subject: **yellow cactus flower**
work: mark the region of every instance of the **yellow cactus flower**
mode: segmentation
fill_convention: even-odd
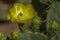
[[[41,24],[42,21],[40,17],[36,16],[33,20],[33,23],[36,24]]]
[[[10,10],[10,14],[8,14],[8,19],[12,21],[13,22],[25,23],[34,18],[36,15],[37,14],[33,8],[34,7],[30,4],[26,4],[16,3],[14,5]]]
[[[56,21],[53,21],[52,28],[55,29],[59,30],[59,27]]]
[[[11,33],[11,35],[12,39],[17,40],[17,39],[20,35],[21,33],[15,30],[14,29]]]

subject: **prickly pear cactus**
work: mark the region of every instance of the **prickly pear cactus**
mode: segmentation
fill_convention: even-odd
[[[10,35],[11,35],[11,39],[14,40],[18,40],[16,39],[20,36],[20,32],[14,31],[12,31]]]
[[[18,40],[60,40],[60,33],[59,35],[60,31],[59,32],[60,28],[59,26],[60,24],[60,19],[59,21],[60,17],[60,14],[59,9],[60,11],[59,7],[60,8],[59,4],[60,4],[60,2],[59,2],[56,0],[40,0],[40,3],[42,1],[42,3],[46,3],[44,4],[49,5],[49,9],[45,11],[47,11],[46,25],[47,31],[47,36],[46,36],[42,33],[38,33],[37,31],[39,28],[39,26],[41,23],[42,22],[40,17],[38,16],[36,11],[35,11],[33,7],[30,3],[28,4],[19,3],[15,3],[11,9],[10,10],[10,14],[8,15],[8,19],[12,21],[13,22],[17,22],[19,26],[19,28],[21,31],[21,33],[19,35],[17,32],[18,37],[14,36],[16,37],[12,36],[11,37],[13,38],[11,39]],[[29,31],[27,31],[28,26],[27,28],[27,26],[26,23],[30,22],[28,21],[32,21],[32,28],[29,33]],[[16,35],[14,33],[12,35]],[[50,1],[51,4],[49,4]],[[41,35],[42,34],[44,35]],[[17,39],[15,39],[15,38],[16,38]]]
[[[19,26],[20,31],[21,29],[20,33],[15,31],[15,33],[14,31],[11,35],[12,40],[47,40],[47,38],[42,32],[41,34],[36,31],[39,29],[39,26],[41,23],[42,22],[41,19],[37,14],[37,12],[36,12],[31,4],[27,4],[15,3],[11,9],[10,10],[10,14],[8,15],[8,19],[12,21],[13,22],[17,22]],[[26,24],[26,23],[30,22],[28,21],[32,21],[32,30],[31,28],[30,32],[26,29],[28,28]]]
[[[40,3],[44,4],[44,5],[48,5],[49,6],[46,11],[47,12],[47,18],[46,18],[46,21],[45,21],[46,25],[44,27],[46,26],[46,30],[48,31],[46,33],[47,35],[44,34],[43,32],[41,33],[38,30],[39,30],[39,27],[41,25],[41,22],[43,24],[43,20],[41,20],[41,17],[38,16],[38,14],[35,9],[33,8],[33,5],[31,4],[31,0],[28,1],[28,0],[19,0],[20,2],[14,3],[14,5],[10,8],[10,10],[9,9],[8,20],[10,20],[11,22],[17,22],[18,23],[19,29],[21,30],[18,32],[17,31],[14,31],[11,33],[11,40],[60,40],[60,1],[59,0],[39,0],[37,2],[40,1]],[[0,40],[7,40],[6,38],[8,38],[3,33],[0,33]],[[28,30],[28,26],[26,24],[31,21],[31,30]],[[45,13],[44,11],[43,13]],[[37,4],[38,5],[38,4]],[[3,16],[3,15],[2,15]],[[44,16],[43,16],[44,17]],[[2,18],[2,17],[1,18]],[[4,17],[3,17],[4,18]],[[9,39],[8,40],[9,40]]]
[[[20,33],[19,35],[18,38],[15,38],[11,37],[15,40],[47,40],[47,36],[41,33],[35,32],[37,33],[28,32],[26,33]],[[18,35],[19,34],[17,34],[16,33],[11,36]],[[16,37],[17,36],[15,36],[15,37]]]
[[[59,13],[60,8],[59,3],[60,5],[60,0],[59,2],[56,0],[51,2],[53,3],[50,5],[49,11],[48,9],[47,20],[47,26],[48,36],[48,40],[60,40],[60,33],[59,35],[60,31],[60,25],[59,27],[60,23],[60,20],[59,22],[60,18],[60,11]]]
[[[31,40],[47,40],[46,34],[45,36],[43,33],[32,33],[30,34]]]

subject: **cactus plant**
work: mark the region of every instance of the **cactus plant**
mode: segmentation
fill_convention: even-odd
[[[59,15],[60,17],[59,13],[60,14],[59,10],[60,6],[59,7],[60,2],[57,1],[59,0],[52,1],[52,4],[50,6],[49,11],[48,9],[47,20],[47,26],[48,36],[48,40],[60,40],[60,37],[59,39],[60,36],[59,34],[60,30],[59,32],[60,28],[59,25],[60,23],[59,18],[60,20]],[[59,36],[58,37],[58,35],[59,35]]]
[[[14,31],[11,32],[11,38],[12,36],[11,40],[18,40],[16,39],[20,36],[20,32]]]
[[[41,40],[47,40],[47,37],[43,35],[45,34],[42,35],[38,33],[37,30],[39,29],[39,25],[41,24],[41,21],[42,23],[41,18],[37,15],[37,11],[36,13],[31,4],[23,4],[18,3],[14,4],[14,5],[10,10],[10,14],[8,15],[8,19],[12,21],[13,22],[15,22],[19,23],[19,27],[22,32],[21,33],[18,37],[18,38],[15,37],[16,31],[14,35],[14,32],[11,37],[13,38],[11,39],[17,40],[38,40],[36,39]],[[30,21],[31,19],[32,21],[32,32],[31,30],[29,34],[29,31],[25,31],[27,30],[26,26],[27,28],[26,23]],[[26,11],[25,9],[26,7]],[[29,12],[30,10],[31,12]],[[37,32],[37,34],[35,33]],[[15,9],[15,10],[14,11],[14,9]],[[31,11],[31,10],[32,10],[33,11]],[[22,13],[22,14],[21,15],[21,13]],[[13,15],[14,15],[14,16],[13,17]],[[18,35],[18,34],[17,33],[17,35]],[[14,38],[15,38],[16,39],[14,39]]]
[[[19,0],[22,2],[13,3],[15,4],[10,8],[9,12],[10,12],[8,15],[8,20],[10,20],[12,22],[17,22],[20,30],[20,32],[14,31],[11,33],[11,40],[60,40],[60,25],[59,27],[60,23],[60,0],[58,3],[58,0],[40,0],[41,3],[49,6],[46,10],[45,12],[42,13],[48,12],[47,13],[47,17],[45,23],[46,21],[46,26],[45,24],[47,32],[45,33],[48,35],[46,35],[42,32],[43,33],[39,32],[38,31],[39,27],[43,22],[42,18],[38,16],[38,11],[37,13],[33,6],[30,2],[31,2],[31,0],[26,3],[26,0],[22,1],[23,0]],[[25,24],[29,22],[32,21],[31,24],[31,30],[28,30],[28,26]],[[1,32],[2,36],[0,35],[1,36],[0,39],[1,40],[6,40],[6,36],[2,35],[4,34],[2,33]],[[25,1],[25,2],[24,3],[24,1]],[[29,3],[28,4],[28,2],[29,2]],[[51,3],[51,4],[50,5],[50,3]],[[3,37],[3,38],[2,39],[2,37]]]
[[[12,39],[17,40],[47,40],[47,36],[41,33],[35,32],[37,33],[28,32],[26,33],[20,33],[20,34],[16,39],[16,37]],[[15,34],[12,35],[15,36],[16,32]],[[17,33],[17,35],[18,35],[18,34]]]

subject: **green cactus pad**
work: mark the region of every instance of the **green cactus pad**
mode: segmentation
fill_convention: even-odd
[[[20,37],[16,40],[47,40],[47,38],[44,34],[34,33],[21,33]]]

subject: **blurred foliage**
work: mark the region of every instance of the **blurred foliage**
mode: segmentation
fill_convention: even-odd
[[[47,23],[46,24],[47,24],[47,31],[48,31],[48,40],[60,40],[60,34],[59,33],[60,32],[60,26],[59,25],[60,25],[60,20],[59,20],[60,18],[59,17],[60,17],[60,13],[59,10],[60,10],[59,8],[60,8],[59,4],[60,5],[60,2],[56,0],[52,2],[52,4],[50,6],[49,10],[48,10],[48,14],[47,14]],[[51,34],[49,34],[49,30]],[[50,37],[52,35],[53,37]],[[56,22],[54,23],[54,21]],[[53,25],[52,24],[53,24]],[[53,27],[54,26],[54,27]],[[59,36],[58,36],[59,35]]]
[[[7,37],[4,33],[0,32],[0,40],[7,40]]]

